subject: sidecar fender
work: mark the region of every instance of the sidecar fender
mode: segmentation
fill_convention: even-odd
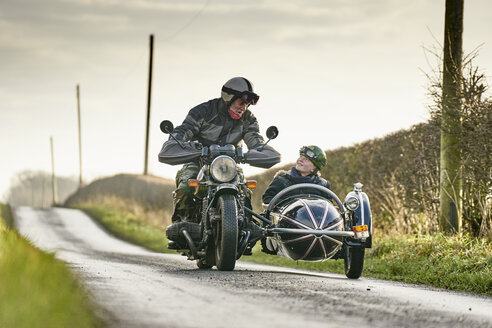
[[[361,191],[352,191],[347,194],[346,199],[351,197],[355,197],[359,200],[359,204],[358,208],[353,211],[348,212],[352,212],[354,220],[354,225],[367,225],[370,235],[365,242],[361,242],[364,246],[370,248],[372,245],[372,218],[369,199],[366,193]],[[361,241],[354,241],[355,243],[359,243]]]

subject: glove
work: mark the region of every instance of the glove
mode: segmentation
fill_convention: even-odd
[[[202,144],[196,141],[191,141],[187,144],[193,149],[200,150],[203,148]]]

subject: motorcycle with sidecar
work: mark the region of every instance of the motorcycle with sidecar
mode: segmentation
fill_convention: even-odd
[[[256,181],[246,180],[239,164],[244,163],[268,169],[280,161],[280,154],[266,144],[278,136],[278,129],[272,125],[267,130],[268,141],[262,146],[244,153],[241,147],[233,145],[217,145],[203,146],[193,142],[180,142],[172,136],[173,124],[169,121],[162,121],[160,128],[171,137],[163,146],[159,156],[159,161],[170,165],[182,164],[194,161],[199,163],[200,170],[196,179],[190,179],[187,184],[194,189],[194,197],[195,209],[185,221],[173,223],[166,230],[166,236],[179,246],[177,251],[187,256],[189,260],[196,260],[198,268],[207,269],[215,266],[220,270],[229,271],[234,269],[236,261],[243,255],[251,255],[251,249],[260,239],[266,252],[294,260],[311,261],[320,261],[343,258],[345,265],[345,273],[348,278],[357,279],[362,273],[365,249],[372,247],[372,231],[370,206],[368,197],[362,190],[362,184],[356,183],[353,191],[349,192],[342,203],[335,193],[322,186],[304,183],[290,186],[278,193],[270,202],[263,213],[257,213],[252,210],[251,201],[252,189],[256,188]]]

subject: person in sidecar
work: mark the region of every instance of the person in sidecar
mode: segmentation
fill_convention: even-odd
[[[259,96],[254,92],[253,85],[249,80],[243,77],[234,77],[224,84],[221,91],[221,97],[210,100],[191,109],[182,124],[173,130],[172,135],[181,142],[193,142],[197,145],[209,146],[213,144],[221,145],[232,144],[238,147],[244,140],[250,152],[264,145],[264,140],[259,131],[259,125],[255,117],[248,108],[258,102]],[[176,188],[173,193],[174,205],[174,212],[172,218],[173,223],[185,220],[191,216],[195,206],[191,188],[188,185],[188,180],[196,178],[200,168],[197,162],[186,163],[176,174]],[[261,150],[272,151],[279,156],[281,155],[268,145]],[[170,136],[168,142],[174,142]],[[164,143],[162,154],[166,147]],[[173,248],[170,243],[169,248]]]
[[[307,183],[317,184],[327,188],[331,188],[329,182],[321,177],[319,172],[326,164],[326,157],[324,152],[317,146],[312,145],[310,146],[303,146],[299,152],[300,155],[295,164],[289,171],[278,171],[273,180],[263,195],[262,198],[264,204],[269,204],[276,194],[282,190],[294,184]],[[295,192],[298,194],[306,193],[301,189]],[[288,195],[292,195],[290,192]]]
[[[297,160],[295,165],[288,171],[281,170],[277,172],[273,180],[263,195],[262,198],[264,204],[269,204],[272,199],[282,190],[293,185],[303,183],[311,183],[323,186],[323,187],[330,188],[329,182],[320,176],[320,171],[326,164],[326,157],[322,149],[314,145],[309,146],[302,146],[299,152],[300,156]],[[266,238],[261,238],[262,252],[273,255],[277,254],[277,248]],[[302,188],[285,194],[281,199],[286,199],[286,198],[294,195],[307,193],[307,191]],[[317,194],[317,191],[309,190],[308,192],[312,194]]]

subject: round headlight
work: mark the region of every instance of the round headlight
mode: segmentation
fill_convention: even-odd
[[[345,203],[344,204],[347,209],[351,211],[355,211],[359,206],[359,202],[358,198],[354,197],[348,197],[345,201]]]
[[[211,165],[211,171],[212,177],[216,180],[220,182],[227,182],[232,180],[236,175],[237,171],[236,167],[236,163],[233,159],[228,156],[222,155],[214,159]]]

